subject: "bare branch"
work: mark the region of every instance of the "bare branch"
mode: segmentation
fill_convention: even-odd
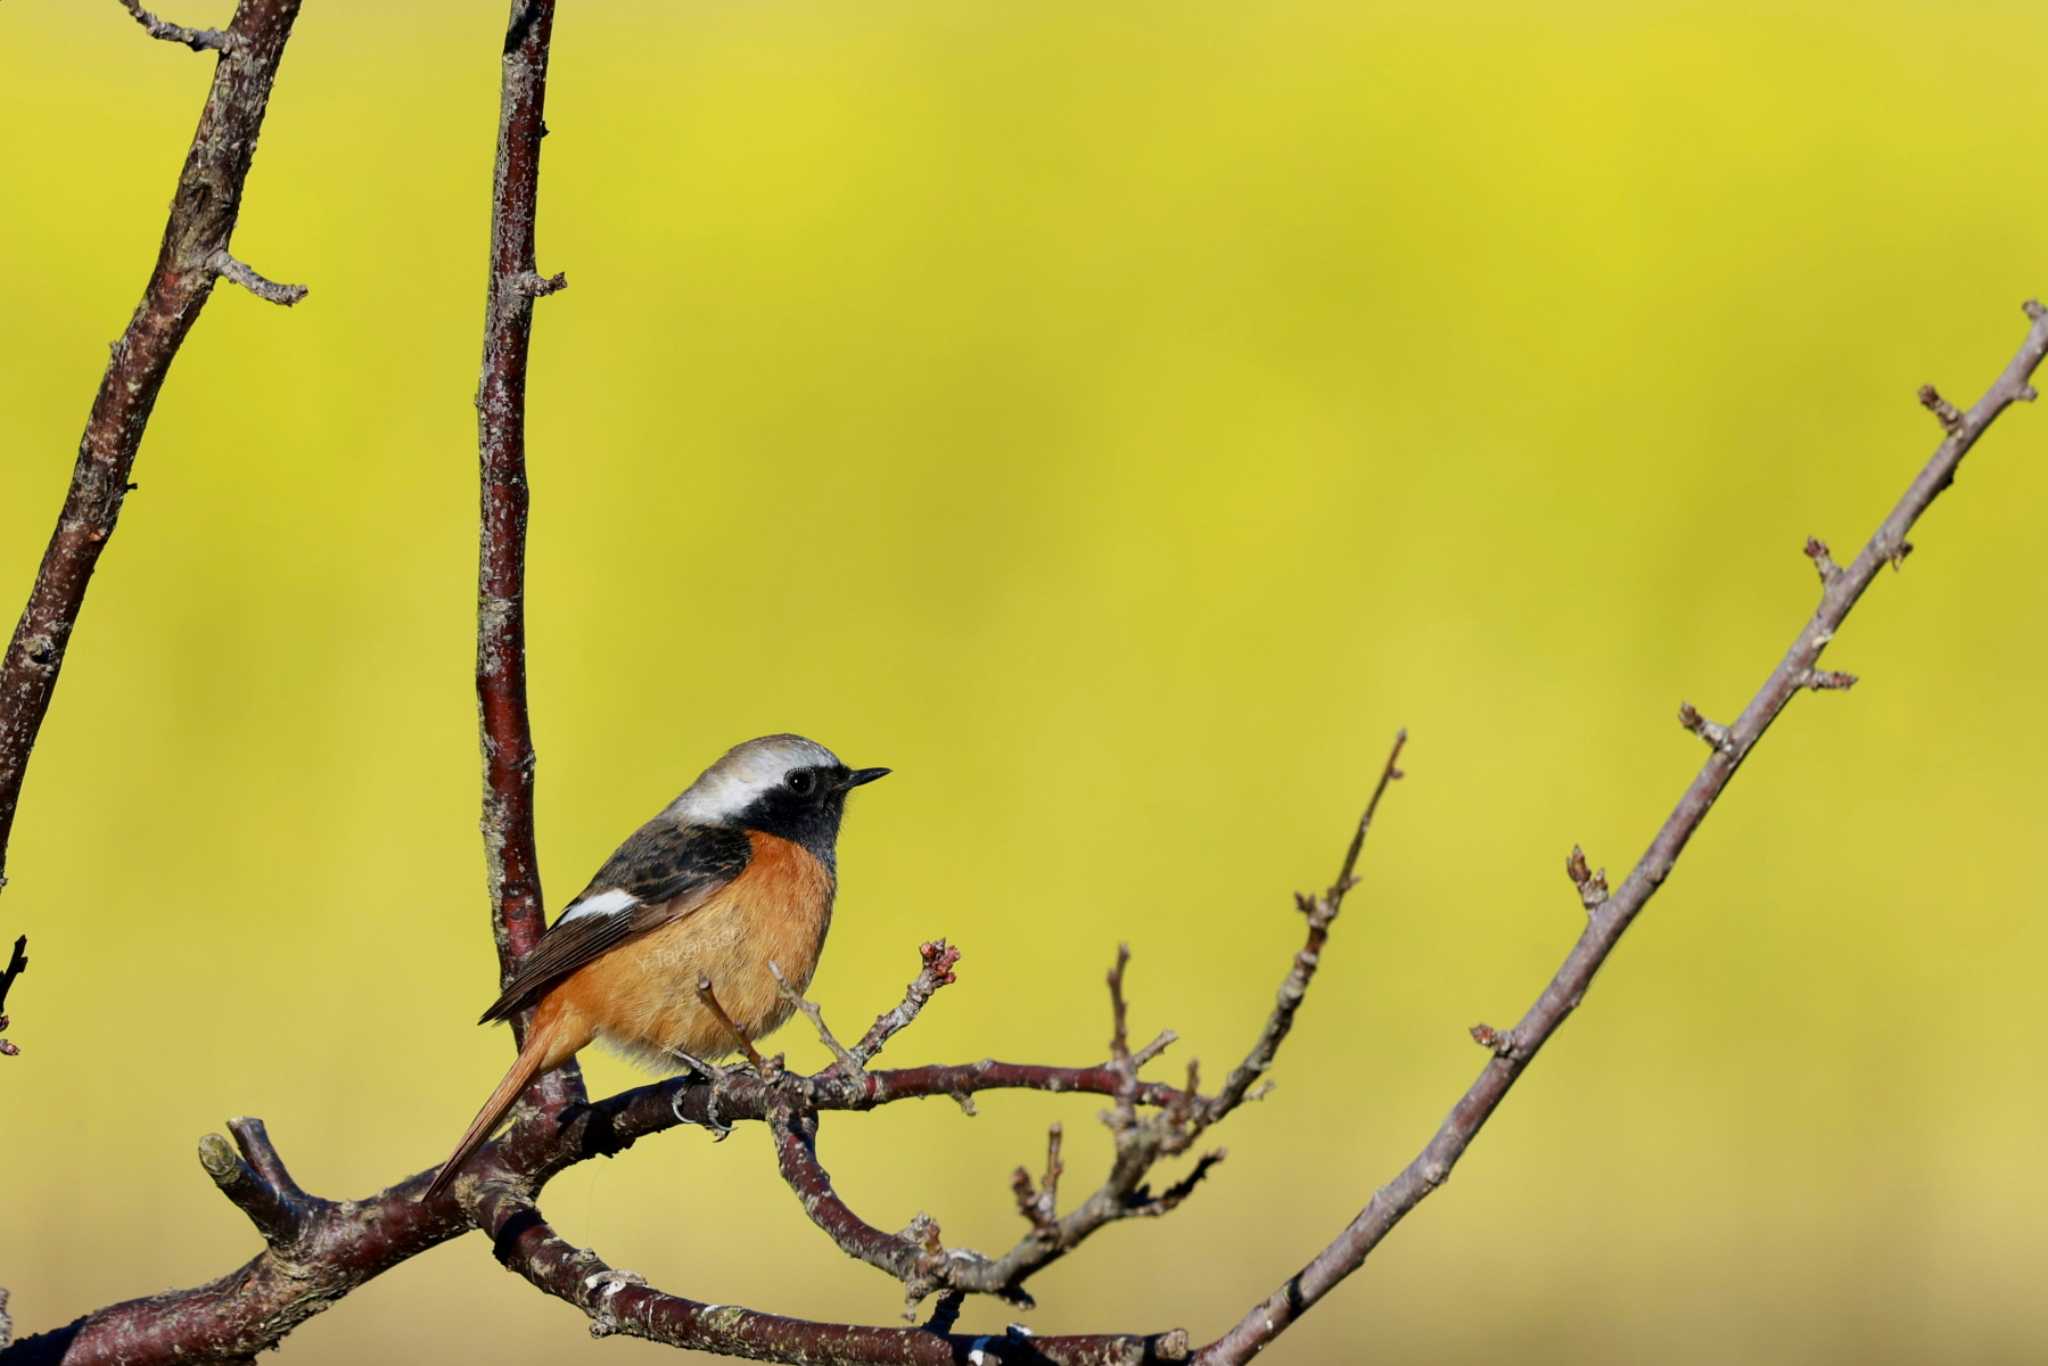
[[[1133,1366],[1186,1360],[1189,1340],[1183,1329],[1149,1336],[964,1336],[921,1328],[886,1328],[810,1322],[729,1306],[714,1306],[658,1291],[634,1275],[614,1269],[593,1251],[577,1248],[558,1237],[529,1200],[499,1187],[486,1192],[480,1211],[498,1259],[539,1288],[578,1307],[591,1317],[595,1335],[618,1333],[685,1348],[768,1361],[900,1363],[904,1366],[998,1366],[1012,1362],[1039,1366]]]
[[[0,971],[0,1034],[4,1034],[10,1024],[10,1018],[5,1012],[5,1002],[14,982],[25,970],[29,961],[26,953],[27,935],[21,935],[15,940],[7,967]],[[4,1038],[0,1036],[0,1056],[18,1056],[21,1049]]]
[[[1061,1159],[1063,1126],[1055,1122],[1049,1127],[1046,1162],[1041,1185],[1034,1187],[1028,1169],[1020,1165],[1013,1174],[1012,1183],[1020,1214],[1032,1225],[1034,1232],[1041,1236],[1052,1236],[1056,1231],[1058,1184],[1064,1169]]]
[[[153,38],[182,44],[196,51],[210,50],[224,53],[230,50],[231,33],[213,29],[194,29],[166,22],[142,7],[138,0],[120,0],[123,6]]]
[[[954,970],[960,958],[960,951],[942,938],[920,944],[921,970],[908,987],[903,1003],[880,1015],[861,1040],[850,1050],[855,1059],[863,1065],[872,1060],[892,1037],[910,1024],[938,991],[956,980]]]
[[[147,423],[172,363],[211,293],[214,256],[229,247],[275,76],[301,0],[242,0],[225,35],[164,25],[131,0],[123,2],[151,33],[221,52],[202,114],[179,177],[155,267],[128,327],[115,343],[88,418],[62,510],[0,669],[0,887],[5,885],[5,856],[25,773],[101,553],[115,530]]]
[[[1150,1042],[1143,1046],[1131,1055],[1131,1065],[1134,1073],[1165,1052],[1179,1037],[1177,1031],[1169,1028],[1163,1030]]]
[[[482,818],[492,922],[503,986],[546,928],[534,830],[535,753],[527,705],[524,600],[525,548],[530,499],[526,470],[525,402],[534,295],[519,286],[535,273],[535,223],[554,0],[512,0],[501,66],[501,96],[493,191],[489,289],[477,405],[481,504],[478,581],[476,683],[485,783]],[[523,1040],[524,1016],[515,1025],[515,1036]]]
[[[1335,1239],[1220,1338],[1201,1349],[1196,1360],[1210,1366],[1240,1363],[1255,1355],[1360,1265],[1391,1229],[1444,1180],[1530,1062],[1577,1006],[1621,936],[1669,876],[1679,856],[1749,752],[1810,678],[1824,649],[1883,566],[1903,555],[1907,533],[1955,475],[1961,460],[2005,409],[2034,395],[2029,379],[2048,354],[2048,310],[2031,300],[2024,308],[2031,323],[2025,340],[2007,367],[1946,437],[1850,566],[1830,577],[1819,606],[1692,781],[1626,880],[1591,914],[1578,940],[1539,997],[1507,1035],[1473,1031],[1495,1053],[1432,1138],[1402,1172],[1379,1190]]]
[[[282,306],[289,307],[304,299],[310,291],[306,285],[282,284],[270,280],[223,249],[214,253],[208,264],[217,275],[242,287],[259,298]]]
[[[239,1117],[228,1124],[240,1154],[218,1135],[209,1133],[199,1141],[199,1161],[225,1195],[247,1214],[271,1249],[286,1250],[294,1248],[327,1204],[307,1195],[290,1176],[260,1120]]]
[[[535,223],[554,0],[511,0],[502,57],[500,112],[493,186],[489,289],[477,395],[480,505],[475,685],[484,771],[481,822],[492,927],[502,988],[544,934],[546,919],[535,834],[534,789],[537,762],[527,701],[524,573],[530,497],[526,470],[525,403],[534,296],[520,285],[535,274]],[[579,1067],[573,1062],[542,1077],[537,1092],[542,1108],[553,1115],[588,1099]],[[511,1022],[515,1044],[523,1043],[530,1009]]]
[[[1127,1215],[1137,1217],[1156,1217],[1176,1209],[1213,1168],[1227,1157],[1227,1150],[1219,1148],[1201,1155],[1188,1173],[1170,1185],[1156,1197],[1141,1200],[1128,1208]]]
[[[819,1007],[807,999],[788,982],[778,965],[771,961],[768,967],[783,999],[805,1015],[811,1022],[817,1035],[834,1057],[836,1067],[849,1077],[856,1077],[863,1071],[860,1061],[848,1051],[826,1025]]]
[[[696,994],[721,1027],[733,1041],[737,1049],[742,1052],[756,1073],[764,1077],[768,1076],[768,1065],[756,1049],[752,1041],[737,1025],[719,1001],[709,977],[700,975],[696,984]]]
[[[1307,916],[1308,934],[1277,994],[1275,1006],[1258,1040],[1243,1062],[1232,1070],[1217,1095],[1209,1100],[1206,1122],[1213,1123],[1237,1107],[1269,1068],[1288,1032],[1317,968],[1329,930],[1355,880],[1356,866],[1379,804],[1390,784],[1404,776],[1397,764],[1408,737],[1405,728],[1398,732],[1376,785],[1355,830],[1336,879],[1327,890],[1315,898],[1297,893],[1296,906]]]

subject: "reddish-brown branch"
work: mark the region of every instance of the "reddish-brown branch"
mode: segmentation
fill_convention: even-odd
[[[482,823],[493,924],[502,983],[509,983],[516,966],[538,941],[546,925],[534,833],[534,752],[528,715],[525,664],[524,571],[529,499],[525,444],[525,399],[534,299],[535,259],[535,225],[546,80],[555,0],[513,0],[502,58],[501,106],[494,174],[490,269],[482,366],[477,396],[481,496],[476,677],[485,783]]]
[[[921,944],[919,951],[923,966],[906,991],[905,999],[896,1006],[880,1015],[860,1041],[850,1050],[856,1060],[864,1065],[878,1055],[889,1040],[911,1022],[939,990],[955,982],[960,951],[942,938]]]
[[[1017,1333],[976,1337],[943,1333],[927,1328],[888,1328],[798,1320],[729,1305],[711,1305],[655,1290],[634,1274],[614,1269],[592,1250],[574,1247],[554,1232],[531,1201],[501,1187],[487,1190],[478,1210],[500,1261],[542,1290],[575,1305],[592,1319],[594,1334],[620,1333],[674,1346],[757,1360],[797,1363],[859,1362],[906,1366],[996,1366],[1000,1363],[1031,1363],[1035,1366],[1128,1366],[1185,1360],[1189,1348],[1186,1334],[1179,1330],[1157,1335],[1033,1336]]]
[[[1013,1195],[1031,1227],[1018,1243],[999,1257],[943,1245],[937,1223],[922,1213],[902,1233],[890,1234],[865,1221],[839,1196],[815,1151],[819,1104],[849,1093],[843,1082],[859,1078],[851,1097],[870,1094],[855,1062],[831,1037],[815,1007],[785,987],[790,999],[810,1016],[840,1061],[834,1068],[792,1084],[789,1078],[773,1085],[766,1098],[767,1118],[774,1135],[780,1172],[813,1222],[849,1255],[902,1281],[912,1310],[928,1294],[986,1294],[1029,1308],[1026,1280],[1114,1221],[1160,1215],[1178,1206],[1224,1155],[1219,1151],[1203,1155],[1189,1172],[1155,1195],[1145,1180],[1159,1159],[1184,1152],[1209,1123],[1213,1104],[1196,1091],[1197,1070],[1191,1062],[1187,1090],[1157,1097],[1156,1113],[1138,1114],[1143,1098],[1155,1094],[1139,1079],[1138,1068],[1173,1040],[1168,1030],[1136,1054],[1130,1049],[1125,979],[1131,956],[1123,944],[1107,977],[1113,1024],[1105,1073],[1114,1107],[1102,1116],[1114,1140],[1114,1158],[1102,1185],[1065,1216],[1056,1209],[1061,1171],[1061,1129],[1055,1124],[1049,1137],[1044,1192],[1034,1189],[1029,1174],[1020,1167],[1011,1181]],[[713,1087],[715,1097],[731,1078],[722,1076]],[[821,1097],[819,1082],[833,1082]],[[933,956],[926,945],[927,973]]]
[[[92,406],[60,515],[0,669],[0,887],[5,885],[6,850],[30,756],[46,714],[95,568],[117,524],[141,441],[170,366],[208,299],[228,248],[277,70],[301,0],[241,0],[226,33],[177,29],[123,0],[153,34],[220,51],[208,97],[177,184],[158,257],[140,302],[112,354]]]
[[[2030,300],[2025,309],[2031,323],[2024,343],[1998,379],[1965,414],[1932,402],[1946,438],[1849,566],[1836,568],[1820,541],[1809,541],[1807,553],[1820,568],[1824,586],[1819,603],[1782,658],[1731,726],[1713,726],[1688,706],[1684,720],[1714,748],[1628,877],[1609,895],[1596,901],[1585,896],[1584,856],[1573,858],[1569,868],[1589,906],[1588,924],[1555,975],[1511,1031],[1474,1030],[1492,1056],[1421,1152],[1363,1208],[1334,1241],[1197,1357],[1208,1366],[1242,1362],[1255,1355],[1352,1272],[1405,1215],[1442,1183],[1528,1064],[1578,1005],[1620,937],[1670,874],[1687,843],[1757,742],[1802,688],[1811,687],[1820,656],[1884,565],[1898,565],[1908,546],[1907,533],[1952,480],[1963,458],[2006,407],[2036,397],[2029,380],[2048,354],[2048,309]]]
[[[257,1122],[236,1120],[230,1127],[242,1151],[239,1156],[217,1137],[202,1142],[201,1159],[209,1174],[256,1225],[269,1246],[239,1269],[209,1284],[118,1304],[0,1352],[4,1366],[58,1359],[77,1366],[156,1360],[234,1360],[274,1346],[304,1319],[394,1266],[475,1226],[452,1189],[422,1203],[419,1197],[438,1168],[429,1168],[369,1197],[345,1202],[324,1201],[298,1190]],[[835,1066],[811,1077],[773,1081],[735,1070],[713,1082],[692,1078],[671,1079],[555,1114],[534,1106],[471,1161],[481,1179],[462,1188],[481,1192],[481,1208],[508,1192],[528,1199],[558,1173],[584,1160],[615,1154],[642,1137],[684,1124],[762,1122],[795,1091],[812,1110],[866,1110],[893,1103],[1011,1089],[1114,1095],[1124,1080],[1107,1064],[1073,1067],[984,1062],[865,1072],[850,1079]],[[809,1325],[836,1343],[881,1343],[886,1352],[923,1351],[901,1330]],[[1154,1359],[1168,1361],[1176,1336],[1150,1338],[1031,1339],[1039,1345],[1150,1341]],[[1144,1082],[1135,1094],[1139,1105],[1186,1104],[1173,1087]],[[751,1314],[738,1341],[748,1342],[790,1320]],[[928,954],[919,982],[954,951]],[[1032,1360],[1014,1342],[999,1360]],[[926,1360],[922,1355],[889,1355],[841,1360]],[[899,1028],[916,1017],[912,1008],[899,1018]]]

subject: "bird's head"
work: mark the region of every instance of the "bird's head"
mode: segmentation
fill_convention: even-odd
[[[722,825],[761,832],[798,842],[830,864],[848,792],[888,774],[889,768],[849,768],[824,746],[796,734],[780,734],[751,739],[730,749],[672,803],[667,814],[687,824]]]

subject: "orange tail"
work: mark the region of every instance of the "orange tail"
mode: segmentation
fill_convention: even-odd
[[[451,1184],[468,1158],[491,1136],[524,1091],[539,1076],[563,1063],[590,1040],[587,1034],[577,1039],[575,1030],[565,1027],[564,1013],[545,1010],[538,1012],[522,1049],[514,1064],[483,1106],[446,1161],[420,1197],[422,1201],[433,1198]]]

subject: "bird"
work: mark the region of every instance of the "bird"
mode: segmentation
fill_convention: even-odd
[[[447,1188],[532,1082],[598,1040],[642,1061],[671,1068],[723,1056],[778,1028],[795,1008],[774,973],[800,994],[813,976],[830,922],[837,883],[836,844],[849,791],[887,775],[889,768],[850,768],[820,743],[787,733],[754,738],[731,748],[665,808],[624,841],[541,937],[478,1023],[505,1022],[532,1005],[534,1013],[518,1056],[419,1199],[428,1200]],[[731,1022],[719,1020],[708,993]]]

